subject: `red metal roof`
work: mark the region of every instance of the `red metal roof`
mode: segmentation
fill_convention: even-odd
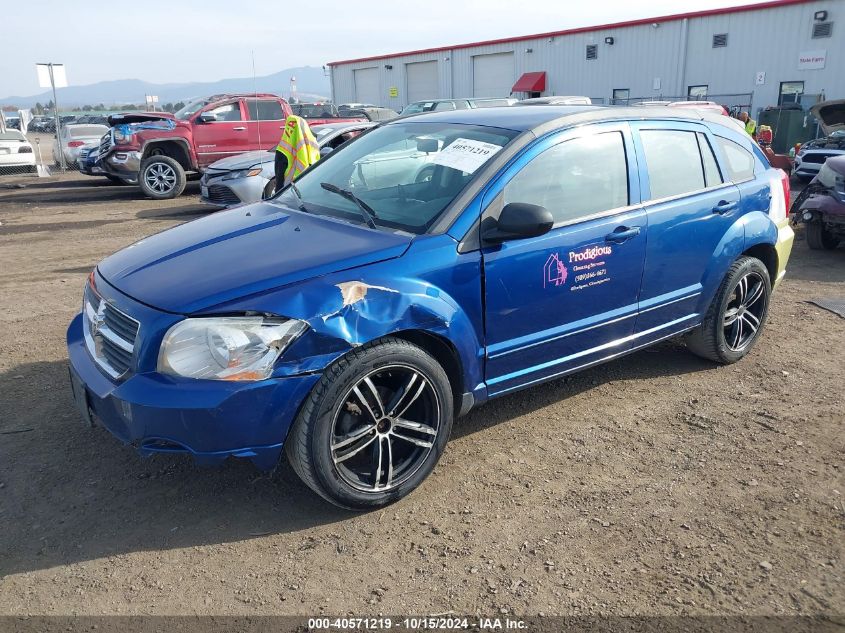
[[[542,71],[540,72],[527,72],[522,75],[512,87],[511,92],[541,92],[545,91],[546,81],[546,73]]]
[[[815,0],[770,0],[761,3],[683,13],[639,19],[615,23],[590,26],[536,34],[453,45],[359,58],[339,61],[329,62],[327,66],[335,66],[345,64],[379,60],[402,56],[449,51],[487,45],[515,42],[590,32],[601,30],[642,25],[646,24],[676,21],[684,19],[720,15],[808,3]]]

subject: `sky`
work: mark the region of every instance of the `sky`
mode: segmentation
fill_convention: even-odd
[[[368,0],[362,4],[345,0],[322,0],[310,4],[284,3],[279,0],[145,0],[141,2],[42,0],[36,5],[23,2],[5,2],[2,14],[6,26],[0,39],[0,95],[28,96],[44,91],[38,86],[34,64],[38,62],[64,63],[71,86],[120,79],[139,79],[156,83],[207,81],[252,75],[252,52],[258,77],[301,65],[321,66],[328,62],[380,54],[529,34],[693,11],[758,3],[763,0],[696,0],[687,3],[674,0],[603,0],[599,2],[552,0],[446,0]]]

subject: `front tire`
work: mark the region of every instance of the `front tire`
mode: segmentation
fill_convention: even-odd
[[[839,243],[838,237],[826,229],[822,223],[818,221],[814,221],[805,225],[806,227],[806,233],[807,243],[810,249],[817,250],[831,250],[836,248]]]
[[[394,502],[410,493],[431,473],[444,449],[451,431],[454,413],[452,394],[448,377],[442,367],[424,350],[402,339],[384,338],[349,352],[331,365],[309,395],[286,440],[285,447],[289,462],[306,485],[330,502],[345,509],[368,510]]]
[[[749,352],[760,336],[767,317],[771,290],[771,283],[768,271],[761,261],[752,257],[740,257],[730,268],[714,298],[700,326],[686,336],[687,347],[696,355],[723,364],[735,363]]]
[[[138,180],[140,188],[145,195],[153,199],[160,200],[172,199],[178,196],[184,191],[186,184],[186,174],[181,165],[174,159],[165,155],[159,154],[150,156],[142,162]]]

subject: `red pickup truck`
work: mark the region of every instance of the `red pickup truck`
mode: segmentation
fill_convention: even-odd
[[[278,141],[286,117],[293,112],[284,99],[272,94],[222,94],[192,101],[174,114],[153,112],[115,114],[108,118],[112,129],[101,140],[99,151],[99,165],[109,174],[129,183],[137,183],[146,196],[156,199],[171,199],[183,193],[188,173],[201,173],[212,163],[220,159],[252,150],[271,149]]]

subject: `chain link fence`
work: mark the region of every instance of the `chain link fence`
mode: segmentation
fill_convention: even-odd
[[[89,175],[98,175],[97,171],[92,172],[98,155],[97,150],[103,136],[109,132],[108,116],[111,111],[74,112],[70,113],[60,112],[58,118],[54,113],[33,114],[31,110],[0,111],[0,176],[33,177],[53,176],[80,171]]]

